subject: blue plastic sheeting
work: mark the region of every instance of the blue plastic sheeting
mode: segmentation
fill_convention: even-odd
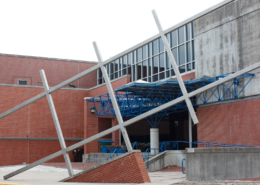
[[[115,94],[119,108],[123,117],[134,117],[182,96],[182,93],[177,80],[172,78],[159,82],[150,83],[134,82],[123,86],[115,90]],[[204,92],[190,99],[194,107],[195,108],[199,105],[216,102],[238,98],[251,80],[255,74],[247,73],[226,83],[220,85],[210,90]],[[89,105],[96,110],[95,113],[100,116],[115,116],[114,110],[108,93],[102,95],[91,98],[86,100]],[[182,112],[187,111],[187,107],[185,101],[175,105],[167,109],[153,115],[146,119],[150,123],[152,127],[156,127],[161,120],[166,116],[171,113]],[[230,73],[214,77],[207,78],[203,78],[185,81],[184,83],[188,92],[188,93],[200,88],[227,76],[234,73]]]

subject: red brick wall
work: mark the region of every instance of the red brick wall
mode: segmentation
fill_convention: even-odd
[[[113,145],[119,145],[119,136],[120,138],[119,130],[118,130],[114,132],[112,132],[112,140],[114,141]],[[118,125],[118,121],[116,117],[115,116],[112,120],[112,126],[114,126]]]
[[[24,161],[28,164],[34,162],[54,153],[62,149],[61,148],[59,142],[60,141],[34,140],[0,140],[0,166],[12,165],[23,164]],[[65,162],[63,156],[64,155],[62,155],[58,157],[47,162]],[[79,141],[66,141],[66,145],[69,146]],[[72,152],[69,152],[69,155],[72,162],[74,161],[74,158]]]
[[[193,73],[189,73],[182,76],[183,81],[185,81],[191,79],[195,79],[195,72],[191,72]]]
[[[90,171],[88,171],[84,173],[66,181],[64,182],[82,182],[103,183],[140,183],[151,182],[140,152],[135,152],[128,155],[101,166]]]
[[[258,124],[260,119],[259,109],[260,101],[260,97],[255,99],[247,100],[224,104],[206,107],[197,109],[197,114],[199,122],[197,126],[198,131],[198,141],[216,142],[220,143],[235,144],[249,145],[256,146],[260,146],[260,124]]]
[[[42,81],[40,75],[39,70],[44,69],[49,85],[50,86],[54,86],[78,74],[83,71],[92,67],[97,64],[93,62],[89,63],[78,62],[55,60],[44,59],[30,58],[16,57],[6,56],[0,55],[0,83],[11,84],[17,84],[18,79],[28,80],[28,85],[35,85],[42,86],[42,84],[38,81]],[[79,88],[89,88],[97,85],[97,73],[96,71],[72,83]]]
[[[90,107],[86,101],[84,101],[85,106],[84,107],[84,139],[88,138],[98,133],[98,117],[95,113],[91,113],[90,111]],[[84,145],[84,152],[85,154],[90,153],[96,153],[99,151],[98,144],[98,140],[96,140]]]
[[[57,138],[57,134],[55,128],[47,101],[46,97],[45,97],[1,119],[0,120],[1,129],[0,130],[0,137],[31,138]],[[87,92],[79,90],[64,90],[63,89],[52,93],[54,103],[64,137],[67,138],[83,138],[84,134],[83,128],[84,122],[84,98]],[[43,140],[45,141],[21,140],[0,140],[0,157],[1,165],[21,164],[23,162],[31,163],[32,162],[60,150],[60,146],[58,141],[51,141]],[[4,86],[0,86],[0,95],[1,99],[0,106],[0,114],[19,104],[39,94],[44,91],[43,88],[18,87]],[[79,141],[77,141],[67,141],[68,146]],[[63,157],[52,160],[58,162],[63,161]]]
[[[112,119],[110,118],[98,118],[98,133],[99,133],[108,129],[112,127]],[[103,137],[101,138],[107,138],[112,139],[112,134],[109,134]]]

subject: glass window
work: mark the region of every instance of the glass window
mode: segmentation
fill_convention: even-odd
[[[110,63],[110,72],[111,74],[114,73],[114,62]]]
[[[126,68],[122,70],[122,76],[125,75],[126,75]]]
[[[159,74],[160,80],[164,79],[165,77],[165,73],[163,72]]]
[[[148,77],[148,82],[151,82],[151,77]]]
[[[186,25],[186,35],[187,41],[190,40],[191,40],[191,23],[190,23]]]
[[[164,51],[164,45],[162,39],[163,38],[159,38],[159,51],[160,53]]]
[[[170,70],[169,70],[167,71],[166,72],[166,78],[170,77]]]
[[[171,33],[171,47],[176,47],[177,45],[177,30],[176,30],[172,32]]]
[[[148,56],[151,57],[152,57],[152,43],[153,42],[149,43],[148,52]]]
[[[190,63],[188,64],[187,65],[187,71],[191,71],[192,70],[192,66],[191,65],[193,64]]]
[[[143,67],[142,65],[143,69],[142,72],[143,70],[143,78],[147,77],[147,71],[148,61],[146,60],[144,61],[143,62]]]
[[[193,40],[194,36],[194,23],[192,21],[191,26],[191,32],[192,34],[191,35]]]
[[[147,59],[148,57],[148,52],[147,54],[148,50],[148,45],[144,45],[146,46],[143,46],[142,51],[143,49],[143,59]]]
[[[128,67],[128,73],[127,74],[131,75],[131,67],[132,66]]]
[[[119,70],[123,69],[122,68],[122,58],[120,58],[119,61]]]
[[[113,80],[114,78],[114,74],[111,74],[110,76],[110,80]]]
[[[166,52],[165,51],[166,55],[166,69],[170,69],[171,65],[169,59],[168,53]]]
[[[175,73],[173,69],[171,69],[171,76],[175,76]]]
[[[175,60],[178,65],[178,63],[177,50],[177,48],[173,48],[175,49],[172,49],[172,52]],[[170,62],[170,64],[171,64],[171,63]]]
[[[142,59],[142,48],[139,48],[137,51],[137,62],[141,61]]]
[[[160,72],[164,71],[165,69],[165,64],[164,57],[164,53],[163,53],[159,55],[161,56],[160,57],[159,64],[160,64],[159,68]]]
[[[98,75],[99,73],[98,78],[102,78],[102,73],[101,69],[98,69]]]
[[[184,26],[178,29],[178,38],[179,44],[181,44],[185,42],[185,26]]]
[[[118,58],[115,62],[115,71],[118,71],[119,67],[119,60]]]
[[[135,65],[132,65],[132,70],[133,72],[132,77],[133,79],[131,80],[135,81],[136,80],[135,77],[135,73],[136,75],[135,70]]]
[[[100,84],[102,84],[102,79],[99,79],[98,82]]]
[[[133,53],[133,60],[132,61],[134,65],[136,62],[136,49]]]
[[[192,68],[195,69],[195,62],[192,63]]]
[[[127,61],[129,67],[130,65],[131,67],[132,62],[133,64],[132,59],[132,53],[130,53],[127,55],[127,59],[128,63]]]
[[[192,60],[195,60],[195,56],[194,45],[194,40],[192,40]]]
[[[151,76],[152,64],[152,59],[149,59],[148,63],[149,61],[148,66],[149,64],[148,72],[148,76]]]
[[[109,75],[109,65],[110,64],[106,65],[106,67],[108,75]]]
[[[154,41],[153,42],[153,55],[159,54],[158,53],[158,39]]]
[[[118,78],[118,72],[116,72],[114,73],[115,77],[114,75],[115,79]]]
[[[181,66],[179,68],[180,73],[184,73],[185,71],[185,65]]]
[[[159,81],[158,80],[158,74],[154,75],[153,76],[153,82]]]
[[[187,46],[186,52],[187,50],[187,62],[190,62],[191,60],[191,42],[189,42],[185,45]]]
[[[137,80],[141,79],[142,77],[141,78],[142,71],[141,73],[142,64],[140,61],[137,65]]]
[[[126,54],[123,58],[123,64],[122,68],[126,68],[127,66],[127,56]]]
[[[180,47],[179,45],[179,65],[185,64],[185,45],[181,45]]]
[[[159,58],[160,57],[157,56],[153,57],[153,74],[154,74],[158,73],[159,59]]]
[[[166,35],[167,40],[170,46],[171,46],[170,33]]]

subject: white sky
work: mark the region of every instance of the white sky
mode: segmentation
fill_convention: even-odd
[[[107,59],[144,40],[158,33],[151,11],[155,9],[164,29],[168,28],[210,7],[222,1],[223,0],[76,0],[72,1],[62,0],[0,0],[0,53],[27,55],[93,61],[97,61],[92,42],[95,41],[98,43],[103,59]]]

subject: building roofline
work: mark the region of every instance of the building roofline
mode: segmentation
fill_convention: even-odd
[[[10,54],[0,53],[0,56],[16,57],[25,58],[41,59],[50,60],[55,60],[59,61],[72,62],[88,63],[93,63],[97,64],[97,62],[93,61],[76,60],[68,59],[54,58],[46,57],[34,56],[24,55]]]

